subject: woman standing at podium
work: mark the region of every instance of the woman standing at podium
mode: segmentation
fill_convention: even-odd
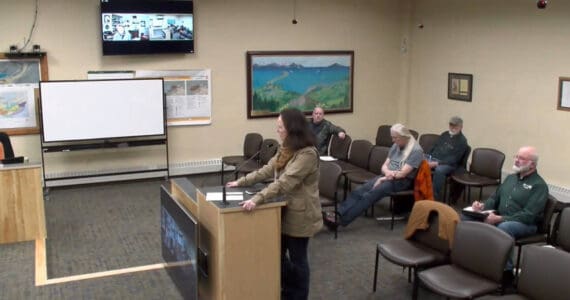
[[[309,238],[319,231],[323,225],[322,221],[318,187],[319,175],[319,155],[314,145],[315,139],[307,124],[304,116],[298,109],[283,109],[277,120],[277,132],[281,141],[281,145],[277,153],[264,167],[237,180],[227,183],[227,187],[248,186],[269,178],[274,178],[273,182],[250,199],[241,203],[244,209],[250,211],[268,199],[272,199],[279,196],[284,196],[287,204],[283,211],[282,224],[281,282],[282,290],[282,299],[308,299],[310,270],[308,260],[308,248]]]

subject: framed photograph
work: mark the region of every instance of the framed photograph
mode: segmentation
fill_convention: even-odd
[[[48,80],[47,59],[45,53],[32,54],[34,55],[22,54],[0,54],[0,130],[10,135],[22,135],[39,133],[38,103],[39,91],[39,82],[43,80]]]
[[[451,99],[464,101],[471,102],[472,100],[472,93],[473,75],[469,74],[453,73],[448,73],[448,98]]]
[[[570,77],[559,77],[558,105],[557,106],[558,110],[561,110],[570,111]]]
[[[320,106],[328,113],[353,112],[353,79],[354,51],[247,51],[247,118],[275,117],[283,108],[292,107],[297,108],[306,113],[310,113],[316,105]]]

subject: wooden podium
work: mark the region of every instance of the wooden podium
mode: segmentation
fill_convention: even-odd
[[[253,212],[245,212],[234,200],[225,205],[220,201],[206,201],[206,193],[211,192],[221,192],[221,186],[197,189],[186,179],[172,179],[171,184],[172,195],[198,218],[199,228],[199,248],[207,254],[207,277],[199,277],[199,299],[280,299],[281,214],[281,208],[286,202],[272,202],[257,206]],[[227,189],[233,192],[246,189]]]
[[[43,199],[40,169],[42,165],[36,164],[25,164],[5,165],[0,168],[0,244],[34,240],[46,238],[45,215]]]

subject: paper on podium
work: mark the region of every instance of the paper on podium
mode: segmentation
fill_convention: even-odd
[[[226,192],[226,200],[229,201],[242,201],[244,200],[243,193],[244,192]],[[221,192],[208,192],[206,195],[206,200],[209,201],[222,201],[223,199],[223,193]]]

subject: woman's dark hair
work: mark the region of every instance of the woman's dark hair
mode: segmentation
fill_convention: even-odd
[[[308,146],[315,146],[315,137],[309,127],[306,119],[302,112],[297,109],[293,108],[288,108],[282,110],[280,114],[282,121],[287,132],[287,136],[284,142],[283,141],[283,145],[293,151],[295,151]]]

